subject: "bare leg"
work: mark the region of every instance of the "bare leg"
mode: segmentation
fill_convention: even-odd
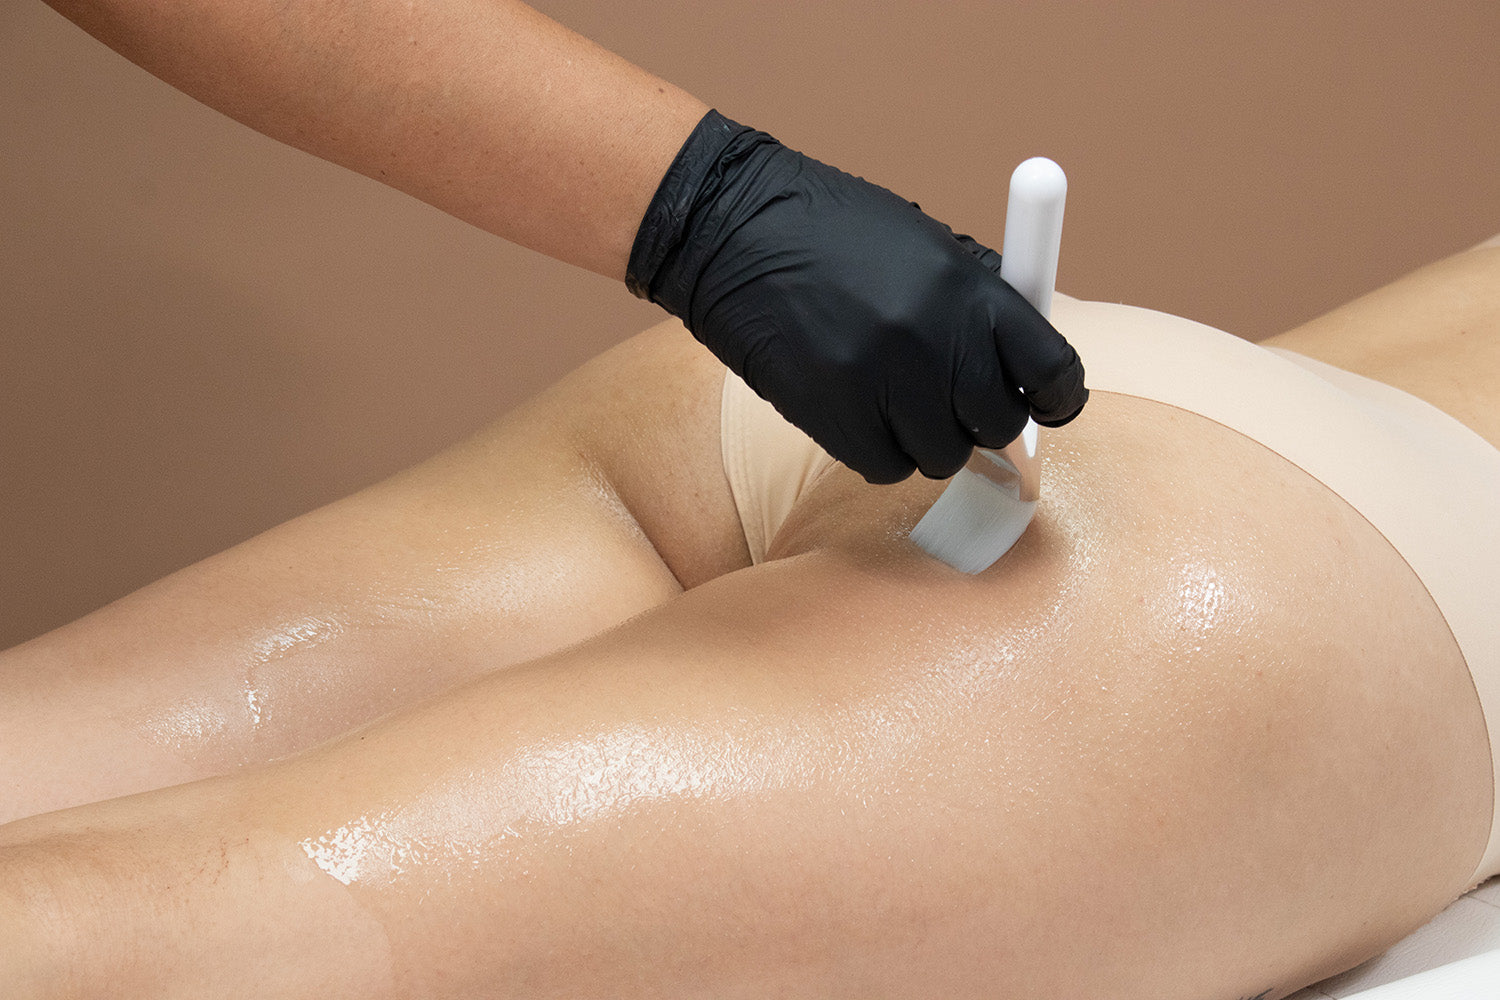
[[[716,362],[675,324],[667,324],[607,354],[509,417],[420,466],[174,575],[68,626],[0,655],[0,821],[211,775],[289,754],[454,683],[566,646],[658,604],[687,586],[746,561],[718,464]],[[639,502],[643,485],[668,486],[672,476],[693,476],[692,516],[683,516],[666,488],[649,507]]]
[[[1101,394],[1049,459],[1048,506],[996,574],[963,578],[917,553],[903,535],[941,486],[919,480],[875,490],[843,471],[823,478],[778,541],[783,559],[715,579],[570,650],[485,677],[300,756],[230,776],[0,827],[0,884],[32,886],[15,908],[31,917],[21,953],[54,995],[324,997],[1074,997],[1181,1000],[1285,993],[1369,957],[1464,890],[1488,828],[1489,753],[1470,682],[1421,586],[1371,527],[1298,470],[1232,433],[1167,407]],[[1118,459],[1149,436],[1155,450],[1145,467]],[[1285,520],[1247,519],[1244,507],[1291,511]]]

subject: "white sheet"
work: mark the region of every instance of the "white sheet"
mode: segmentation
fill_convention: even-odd
[[[1383,954],[1355,968],[1294,994],[1289,1000],[1475,1000],[1500,1000],[1500,877],[1479,886]]]

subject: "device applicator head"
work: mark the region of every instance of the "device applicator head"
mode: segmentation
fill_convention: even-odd
[[[1015,544],[1032,520],[1040,492],[1040,467],[1037,457],[1038,426],[1029,419],[1021,436],[998,452],[978,448],[909,535],[920,548],[963,573],[976,574],[988,568]],[[1049,315],[1056,276],[1067,180],[1060,167],[1050,159],[1035,156],[1018,166],[1011,177],[1000,276],[1045,316]]]
[[[932,555],[962,572],[976,574],[988,568],[1016,543],[1033,518],[1039,494],[1039,464],[1036,457],[1037,425],[1029,422],[1022,436],[1000,451],[976,449],[968,464],[953,480],[911,532],[911,540]]]

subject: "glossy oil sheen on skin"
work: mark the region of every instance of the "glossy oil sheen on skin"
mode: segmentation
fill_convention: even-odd
[[[723,728],[620,725],[584,738],[541,740],[480,771],[468,770],[428,784],[411,800],[349,819],[299,843],[302,850],[324,873],[347,885],[388,883],[417,868],[450,881],[497,859],[528,838],[551,837],[594,824],[611,822],[636,809],[677,799],[726,799],[813,780],[804,763],[815,758],[811,735],[781,739],[779,748],[767,747],[764,732],[747,720],[726,720]]]
[[[151,714],[140,723],[140,729],[147,742],[193,759],[230,744],[243,747],[235,756],[238,763],[252,758],[250,748],[273,718],[278,689],[285,684],[276,677],[276,665],[337,638],[345,632],[345,624],[337,615],[306,615],[255,630],[243,640],[241,679],[234,691],[204,691],[179,697],[175,702]]]
[[[337,639],[347,631],[347,622],[340,616],[327,613],[319,615],[306,615],[274,625],[255,634],[250,642],[242,686],[245,703],[245,716],[253,732],[269,719],[276,699],[277,689],[285,685],[284,679],[277,677],[276,665]]]
[[[1333,578],[1321,559],[1334,550],[1321,523],[1258,532],[1255,512],[1228,502],[1205,509],[1178,487],[1183,470],[1214,456],[1228,496],[1261,498],[1252,486],[1279,475],[1267,488],[1299,505],[1299,473],[1212,430],[1198,450],[1157,446],[1129,424],[1092,453],[1071,457],[1063,447],[1039,521],[990,576],[961,579],[896,548],[860,550],[861,561],[807,549],[803,567],[825,567],[825,576],[797,577],[819,600],[778,599],[772,586],[731,607],[752,621],[772,607],[804,647],[774,648],[776,629],[745,629],[757,642],[736,647],[731,663],[776,677],[786,688],[764,713],[650,716],[628,699],[595,712],[564,677],[541,709],[554,726],[497,753],[455,743],[453,755],[405,796],[381,795],[300,840],[301,852],[326,876],[353,890],[395,888],[422,900],[447,883],[491,890],[547,863],[567,874],[582,831],[666,870],[682,858],[652,855],[655,838],[680,818],[667,809],[633,825],[631,818],[661,803],[734,803],[772,859],[784,827],[777,803],[812,803],[799,842],[825,870],[866,849],[886,891],[905,900],[925,886],[974,884],[982,896],[991,873],[1015,859],[985,857],[988,843],[1034,831],[1016,843],[1046,859],[1053,843],[1065,842],[1065,864],[1087,872],[1093,854],[1137,868],[1142,888],[1157,891],[1148,876],[1172,866],[1149,849],[1168,835],[1190,844],[1195,822],[1221,828],[1244,856],[1255,856],[1254,832],[1226,820],[1216,802],[1230,791],[1254,795],[1229,779],[1253,766],[1264,775],[1296,775],[1278,757],[1282,733],[1324,722],[1269,712],[1308,702],[1258,692],[1262,670],[1294,685],[1299,674],[1276,660],[1280,643],[1328,631],[1314,600],[1286,600]],[[879,518],[861,524],[855,516],[829,519],[833,531],[853,522],[861,539],[892,537]],[[1100,411],[1146,409],[1152,426],[1170,418],[1155,408],[1100,396]],[[401,904],[392,893],[363,894],[390,922]],[[815,714],[795,697],[818,679]],[[735,637],[736,621],[727,615],[713,640]],[[1299,551],[1299,531],[1324,553]],[[1267,620],[1286,628],[1287,637],[1264,633]],[[731,682],[696,675],[709,689]],[[798,670],[776,673],[783,654]],[[773,581],[775,565],[750,571]],[[586,656],[569,665],[587,673]]]
[[[190,756],[222,740],[231,723],[230,714],[218,698],[204,696],[179,698],[169,706],[142,719],[139,726],[147,742],[181,756]]]

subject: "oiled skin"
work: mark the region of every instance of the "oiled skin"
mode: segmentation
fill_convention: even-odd
[[[921,481],[877,489],[836,468],[795,509],[764,566],[744,569],[717,455],[717,369],[680,331],[664,326],[603,358],[459,455],[508,455],[515,546],[543,537],[553,510],[569,514],[572,544],[604,554],[571,570],[614,598],[571,647],[537,600],[477,643],[470,630],[496,602],[471,588],[461,621],[438,620],[426,641],[471,650],[426,683],[477,678],[321,747],[224,777],[0,826],[0,925],[26,944],[0,963],[25,996],[779,996],[1276,997],[1361,960],[1421,922],[1465,888],[1488,831],[1492,790],[1487,740],[1467,670],[1425,590],[1375,530],[1305,474],[1231,431],[1168,407],[1101,393],[1073,426],[1045,438],[1045,500],[1022,542],[986,575],[968,579],[922,556],[904,536],[942,486]],[[309,706],[285,694],[277,750],[322,737],[338,712],[351,723],[373,712],[371,691],[423,659],[409,645],[390,658],[353,627],[280,661],[293,666],[348,649],[348,683]],[[149,620],[167,622],[172,601],[148,596],[110,618],[16,652],[7,673]],[[338,510],[229,561],[232,579],[342,522]],[[82,780],[86,788],[172,779],[189,766],[165,753],[140,775]],[[379,502],[384,530],[421,532],[451,501],[403,518]],[[525,450],[538,428],[563,422],[566,444]],[[220,698],[243,695],[233,655],[224,654]],[[451,456],[454,484],[492,465]],[[151,739],[123,723],[100,747]],[[25,931],[16,914],[42,912],[49,932]],[[386,497],[442,479],[420,470]]]

